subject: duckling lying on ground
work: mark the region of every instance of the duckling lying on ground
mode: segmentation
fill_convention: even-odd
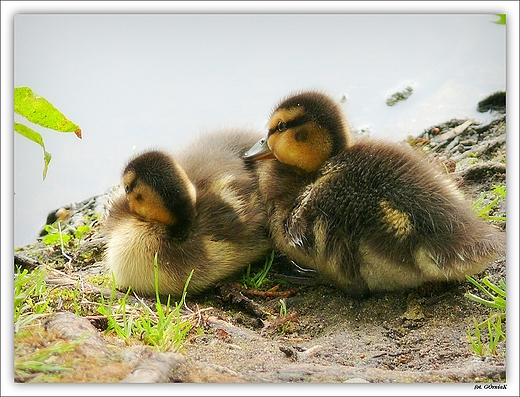
[[[264,259],[270,245],[267,233],[265,209],[258,192],[258,184],[253,167],[240,157],[258,138],[247,132],[234,131],[203,136],[174,159],[169,153],[158,151],[146,152],[132,159],[124,168],[121,185],[113,196],[106,220],[107,239],[105,260],[113,274],[119,287],[130,287],[139,294],[155,295],[154,274],[154,255],[158,255],[159,294],[181,295],[192,268],[194,272],[188,286],[188,291],[199,292],[224,280],[242,269],[252,262]]]
[[[276,248],[300,266],[315,270],[321,281],[334,285],[350,295],[361,296],[373,291],[416,287],[428,281],[464,280],[466,276],[481,272],[505,247],[505,235],[483,220],[479,219],[446,173],[440,170],[423,155],[408,147],[365,139],[353,144],[350,140],[348,127],[339,108],[329,97],[317,92],[305,92],[286,99],[275,109],[268,123],[268,135],[244,154],[247,160],[271,159],[261,162],[259,187],[267,208],[270,233]]]

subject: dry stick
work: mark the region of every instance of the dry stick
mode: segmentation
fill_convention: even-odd
[[[496,146],[506,142],[506,134],[502,134],[493,139],[489,141],[485,141],[479,145],[467,151],[455,156],[451,156],[451,160],[456,161],[461,160],[465,158],[470,154],[474,154],[477,156],[482,154],[490,150]]]
[[[31,258],[16,252],[14,254],[14,264],[16,268],[17,264],[19,266],[23,269],[30,270],[34,270],[40,266],[39,262]]]
[[[487,161],[489,162],[480,163],[463,170],[455,172],[454,175],[462,178],[468,180],[479,178],[484,174],[489,173],[494,175],[497,174],[506,174],[506,164],[493,161]]]
[[[471,125],[475,123],[475,122],[476,121],[471,119],[466,121],[462,124],[452,129],[447,132],[440,135],[434,136],[431,140],[431,142],[436,143],[438,143],[452,139],[459,135],[463,132]]]
[[[61,246],[61,251],[64,257],[68,259],[68,263],[64,267],[69,270],[73,269],[71,267],[72,257],[68,256],[65,252],[63,243],[61,226],[61,222],[58,222],[58,226],[60,238]]]
[[[249,298],[243,295],[239,288],[235,285],[231,284],[227,284],[221,287],[220,286],[220,291],[223,296],[223,300],[230,300],[234,303],[242,306],[260,318],[265,317],[266,313],[270,313],[270,309],[266,307],[255,302]]]
[[[245,289],[241,291],[241,292],[245,294],[266,297],[288,297],[297,293],[298,292],[297,290],[275,291],[263,291],[252,289]]]

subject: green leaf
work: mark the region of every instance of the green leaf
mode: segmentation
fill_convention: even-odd
[[[75,236],[77,239],[81,239],[87,233],[91,231],[91,227],[88,225],[79,225],[75,232]]]
[[[79,126],[68,119],[48,101],[43,97],[37,95],[28,87],[19,87],[14,89],[14,111],[35,124],[61,132],[74,132],[81,139],[81,130]]]
[[[59,233],[59,230],[51,225],[46,225],[45,224],[44,229],[48,234],[55,234]]]
[[[62,233],[61,238],[59,233],[55,233],[57,234],[48,234],[43,237],[43,242],[48,245],[56,244],[61,241],[65,244],[69,242],[71,238],[71,236],[67,234],[63,234]]]
[[[44,162],[43,179],[45,179],[47,174],[48,166],[50,162],[52,157],[50,153],[46,151],[44,143],[42,137],[39,133],[24,125],[18,122],[14,122],[14,130],[21,135],[40,145],[44,152]]]
[[[506,25],[506,14],[494,14],[499,17],[499,20],[493,22],[496,24],[505,25]]]

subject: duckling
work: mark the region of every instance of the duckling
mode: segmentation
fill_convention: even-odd
[[[263,159],[259,172],[259,185],[267,210],[270,233],[276,248],[297,264],[316,273],[319,281],[336,286],[349,295],[361,297],[372,292],[417,287],[426,282],[446,280],[464,280],[465,276],[481,272],[505,247],[505,236],[490,224],[480,219],[446,173],[439,169],[422,154],[408,147],[365,138],[352,144],[348,126],[337,104],[325,94],[310,91],[294,95],[281,102],[272,114],[268,123],[268,134],[243,155],[249,161]]]
[[[105,262],[114,274],[117,285],[121,288],[131,287],[135,292],[145,295],[155,295],[154,255],[158,256],[158,290],[160,294],[181,295],[190,272],[195,270],[188,286],[188,292],[197,293],[224,281],[251,263],[264,258],[270,246],[266,226],[266,213],[258,191],[258,184],[253,167],[240,158],[243,152],[259,138],[245,131],[229,131],[204,135],[176,157],[164,151],[151,150],[141,154],[128,162],[122,173],[122,182],[111,198],[105,225],[107,241],[105,255]]]

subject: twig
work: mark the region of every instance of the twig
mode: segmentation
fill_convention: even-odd
[[[488,161],[490,162],[479,163],[469,168],[454,173],[454,176],[458,176],[466,180],[475,180],[480,178],[484,175],[491,174],[493,175],[498,174],[506,174],[506,164],[493,161]]]
[[[138,301],[140,303],[146,308],[147,308],[149,312],[149,314],[150,312],[157,321],[158,317],[156,313],[145,303],[143,299],[138,296],[135,292],[136,291],[132,291],[132,292],[134,296]]]
[[[61,226],[61,222],[58,222],[58,226],[60,239],[61,245],[61,251],[64,257],[68,259],[68,263],[64,267],[68,270],[72,270],[71,261],[72,263],[72,257],[68,256],[65,251],[63,243]]]
[[[200,309],[197,303],[196,306],[197,309],[194,313],[193,311],[192,317],[196,317],[197,319],[197,323],[196,321],[195,327],[199,327],[202,322],[203,322],[202,313],[213,309],[213,307],[211,307]]]
[[[455,156],[450,157],[452,161],[457,161],[461,160],[465,158],[470,154],[474,154],[474,155],[478,156],[494,148],[494,147],[506,142],[506,134],[502,134],[493,139],[489,141],[485,141],[479,145],[467,151]]]
[[[466,121],[462,124],[454,128],[443,134],[434,136],[431,140],[432,143],[438,143],[452,139],[464,132],[469,126],[475,123],[475,120],[471,119]]]
[[[31,258],[16,252],[14,254],[14,263],[15,267],[19,265],[22,269],[33,270],[39,267],[41,264],[37,261]]]
[[[308,356],[308,357],[312,356],[316,353],[321,350],[323,350],[324,346],[319,344],[317,344],[302,352],[301,355]]]
[[[243,289],[241,292],[245,294],[250,295],[266,297],[288,297],[293,295],[297,293],[299,291],[297,290],[275,291],[263,291],[252,289]]]
[[[239,287],[233,284],[228,284],[220,287],[221,294],[223,299],[227,301],[231,300],[233,304],[234,303],[242,306],[260,318],[264,318],[266,314],[270,314],[272,310],[269,308],[259,304],[255,302],[249,298],[243,295]]]

